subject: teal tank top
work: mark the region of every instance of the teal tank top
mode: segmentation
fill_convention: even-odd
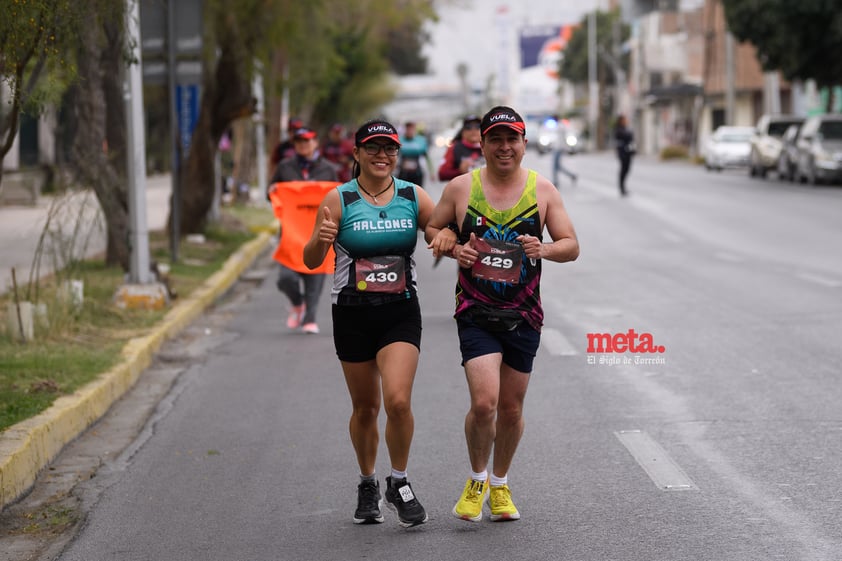
[[[418,238],[418,204],[415,184],[393,177],[395,187],[392,199],[384,206],[373,206],[362,196],[356,178],[338,187],[342,211],[338,234],[334,246],[336,257],[334,282],[331,293],[333,303],[369,305],[409,298],[416,292],[416,270],[413,254]],[[366,292],[360,289],[360,278],[357,271],[357,259],[399,256],[402,261],[405,289],[399,293]]]

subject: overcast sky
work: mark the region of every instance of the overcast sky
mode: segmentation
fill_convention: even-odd
[[[599,0],[451,0],[436,3],[440,20],[430,28],[432,43],[423,50],[428,59],[430,72],[443,82],[459,83],[455,68],[463,61],[469,68],[468,79],[473,84],[484,83],[487,76],[501,70],[500,54],[504,48],[517,63],[517,32],[523,26],[540,24],[557,25],[578,23],[586,12],[601,4]],[[503,26],[496,14],[501,7],[508,10],[508,33],[502,33]]]

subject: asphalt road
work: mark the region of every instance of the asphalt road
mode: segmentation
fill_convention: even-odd
[[[454,271],[452,261],[433,269],[427,252],[417,251],[425,334],[414,396],[416,430],[409,468],[411,482],[431,518],[427,524],[406,531],[387,510],[384,525],[359,527],[351,523],[358,472],[346,430],[351,407],[332,345],[327,297],[320,310],[321,336],[291,333],[284,326],[286,303],[275,287],[272,263],[261,262],[250,288],[215,313],[157,368],[173,370],[173,386],[127,451],[106,461],[96,476],[76,490],[87,514],[85,524],[58,559],[64,561],[133,560],[431,560],[476,559],[615,561],[833,561],[842,559],[842,388],[838,382],[842,325],[842,223],[839,219],[842,188],[803,186],[749,178],[746,172],[707,173],[700,167],[636,159],[628,183],[631,196],[621,199],[615,186],[616,164],[610,153],[568,157],[565,163],[581,177],[575,188],[565,181],[561,190],[581,240],[581,258],[570,265],[545,264],[542,287],[547,321],[526,404],[526,430],[509,478],[522,520],[510,523],[466,523],[449,515],[469,471],[462,427],[468,403],[452,318]],[[631,334],[664,352],[589,353],[588,334]],[[526,163],[547,174],[551,159],[530,153]],[[383,442],[377,468],[381,480],[389,471]],[[429,186],[436,199],[440,184]]]

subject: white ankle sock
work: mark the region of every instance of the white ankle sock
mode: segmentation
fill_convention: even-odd
[[[507,475],[501,477],[497,477],[492,473],[490,480],[490,485],[493,487],[498,487],[507,484]]]
[[[475,481],[485,482],[488,478],[488,474],[487,470],[483,470],[483,471],[478,473],[472,471],[471,474],[471,479]]]

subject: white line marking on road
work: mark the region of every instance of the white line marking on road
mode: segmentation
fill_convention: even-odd
[[[836,288],[842,286],[842,282],[837,280],[809,273],[798,273],[796,276],[801,279],[830,288]]]
[[[662,447],[645,432],[640,430],[623,430],[615,432],[616,436],[656,485],[660,489],[666,491],[675,491],[698,490],[696,485]]]
[[[561,332],[555,329],[546,327],[542,329],[541,338],[541,346],[547,350],[552,356],[574,356],[580,353]]]

